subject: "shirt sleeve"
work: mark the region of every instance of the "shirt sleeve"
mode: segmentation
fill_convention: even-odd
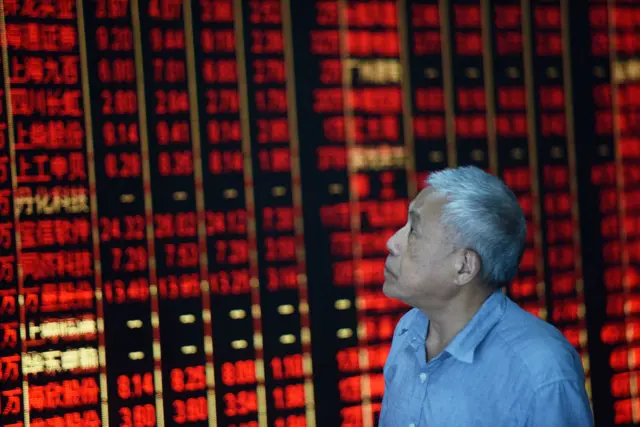
[[[559,427],[594,427],[594,422],[591,408],[584,385],[576,381],[562,380],[545,385],[538,389],[534,395],[527,416],[527,421],[524,427],[546,427],[550,426]]]

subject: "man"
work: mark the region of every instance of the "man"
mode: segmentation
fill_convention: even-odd
[[[391,350],[384,368],[385,390],[380,418],[380,427],[593,427],[593,418],[585,387],[584,372],[579,355],[556,328],[521,309],[501,291],[516,276],[526,237],[526,225],[523,213],[513,193],[497,178],[474,167],[459,167],[430,174],[426,186],[409,206],[409,222],[388,241],[389,254],[385,266],[384,294],[415,307],[402,317],[395,330]]]

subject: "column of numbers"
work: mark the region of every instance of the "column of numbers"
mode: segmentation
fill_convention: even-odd
[[[489,150],[487,144],[486,100],[484,87],[486,79],[493,76],[484,76],[483,65],[482,8],[475,2],[456,1],[450,7],[450,22],[452,29],[450,48],[452,57],[454,86],[455,134],[457,149],[457,161],[458,165],[473,164],[484,169],[489,169]]]
[[[546,318],[546,309],[542,247],[542,237],[540,233],[540,211],[538,195],[537,140],[535,133],[529,132],[529,128],[534,126],[533,116],[534,112],[527,103],[532,100],[527,87],[528,77],[525,65],[524,48],[525,44],[522,25],[523,14],[519,0],[504,2],[495,2],[491,5],[489,18],[494,30],[492,41],[492,51],[494,75],[494,90],[495,127],[499,175],[516,195],[527,219],[527,238],[518,276],[510,285],[508,291],[510,296],[526,310],[542,318]]]
[[[634,242],[637,238],[637,187],[640,177],[634,139],[638,132],[630,124],[638,109],[637,101],[631,94],[636,89],[628,74],[630,59],[637,55],[638,33],[631,22],[640,15],[640,10],[633,5],[622,2],[594,1],[589,2],[588,14],[591,40],[590,47],[593,60],[593,83],[592,98],[594,106],[595,154],[598,160],[592,171],[591,180],[600,193],[601,236],[603,241],[604,283],[607,293],[606,320],[601,329],[601,341],[611,350],[608,361],[612,376],[610,382],[613,407],[613,422],[617,425],[631,425],[640,421],[640,402],[638,398],[635,354],[640,328],[635,315],[639,313],[633,292],[639,286],[636,250]]]
[[[296,213],[294,209],[292,170],[292,157],[298,157],[298,152],[292,152],[289,116],[292,112],[287,98],[293,76],[287,76],[284,53],[285,45],[281,1],[244,2],[245,41],[249,79],[250,122],[252,126],[252,153],[255,175],[254,183],[258,231],[261,298],[264,315],[279,317],[280,321],[263,324],[265,345],[266,383],[270,421],[277,426],[307,425],[305,406],[310,403],[305,386],[305,368],[303,358],[308,350],[310,337],[308,328],[303,334],[302,321],[308,312],[308,307],[300,303],[299,282],[305,279],[304,260],[296,255],[301,248],[303,236],[296,233]]]
[[[442,56],[442,37],[441,32],[440,9],[437,1],[407,2],[408,60],[407,66],[411,69],[410,78],[412,91],[413,121],[413,131],[415,139],[416,179],[420,186],[425,179],[429,172],[446,167],[451,161],[448,157],[445,111],[445,101]]]
[[[301,40],[294,40],[295,55],[298,125],[301,142],[302,180],[305,196],[303,204],[306,224],[321,224],[305,228],[307,259],[315,261],[307,263],[311,303],[311,323],[316,325],[314,339],[328,344],[321,346],[313,346],[314,357],[324,359],[330,368],[325,375],[316,376],[315,383],[317,392],[327,397],[316,402],[318,425],[337,425],[341,424],[362,425],[363,419],[360,354],[357,325],[358,313],[354,283],[354,242],[350,212],[353,187],[348,175],[347,122],[345,111],[346,94],[343,90],[343,67],[346,63],[341,56],[342,50],[346,54],[346,36],[341,40],[341,19],[339,10],[343,7],[339,1],[313,2],[313,8],[291,1],[293,34],[302,34]],[[310,70],[313,77],[309,79],[306,70]]]
[[[178,424],[205,425],[209,418],[205,362],[206,358],[203,340],[204,328],[202,315],[201,266],[201,250],[198,239],[199,223],[196,207],[196,186],[194,172],[193,134],[190,111],[183,2],[176,0],[150,0],[139,2],[135,8],[140,17],[141,41],[141,58],[144,62],[144,82],[146,90],[151,192],[153,199],[153,221],[158,282],[160,337],[164,406],[167,422]]]
[[[159,421],[153,398],[157,396],[155,364],[157,357],[153,350],[153,340],[158,331],[152,308],[157,297],[150,292],[156,287],[154,247],[148,241],[151,216],[146,213],[144,162],[145,158],[139,123],[140,106],[134,49],[134,30],[131,19],[131,5],[129,1],[119,2],[102,1],[96,4],[84,3],[84,27],[88,55],[96,65],[87,67],[89,86],[93,107],[92,114],[98,235],[101,258],[101,275],[104,305],[105,341],[105,357],[108,364],[107,376],[110,416],[122,426],[154,426]]]
[[[564,75],[572,71],[566,67],[563,55],[569,55],[563,42],[563,31],[569,31],[564,27],[563,10],[559,1],[532,3],[531,21],[533,25],[532,38],[532,53],[536,56],[533,62],[536,91],[535,95],[539,126],[538,133],[540,139],[538,144],[541,199],[544,215],[545,252],[547,265],[547,288],[552,300],[548,319],[558,326],[581,355],[587,376],[589,372],[588,356],[586,352],[587,336],[585,325],[585,308],[583,290],[581,249],[579,245],[577,203],[576,189],[570,180],[575,171],[572,135],[573,131],[571,100],[567,98],[568,90]]]
[[[240,95],[239,87],[246,90],[241,81],[245,73],[239,47],[243,40],[237,12],[239,5],[229,0],[218,0],[211,2],[203,2],[194,7],[193,22],[195,49],[195,65],[199,98],[198,107],[201,142],[203,200],[205,212],[206,244],[210,254],[207,280],[210,292],[210,312],[202,315],[211,317],[211,334],[215,348],[217,424],[241,427],[255,427],[265,424],[264,370],[262,357],[261,320],[259,291],[254,285],[257,274],[254,208],[251,199],[251,168],[250,149],[244,150],[242,118],[246,116],[246,105]]]
[[[376,357],[386,352],[395,325],[399,318],[398,312],[405,310],[398,302],[387,299],[381,291],[385,258],[387,253],[386,242],[405,222],[405,213],[408,207],[406,165],[408,153],[404,144],[402,130],[403,125],[400,50],[397,6],[390,2],[375,4],[350,0],[346,5],[346,59],[344,65],[346,84],[345,99],[349,100],[351,114],[346,115],[345,135],[348,147],[352,188],[357,204],[352,205],[352,213],[361,217],[356,243],[360,257],[354,264],[354,280],[356,288],[356,300],[361,312],[359,323],[361,337],[358,352],[366,355],[367,366],[360,367],[367,376],[346,378],[340,382],[339,388],[346,401],[356,390],[365,391],[372,402],[374,417],[379,413],[384,384],[381,372],[385,357]]]

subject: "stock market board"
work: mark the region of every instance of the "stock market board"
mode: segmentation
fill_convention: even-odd
[[[597,427],[640,425],[640,31],[640,2],[629,0],[31,0],[0,0],[0,420],[5,427],[191,426],[274,427],[371,427],[376,425],[384,389],[383,368],[395,325],[407,307],[382,295],[386,240],[405,223],[408,205],[430,172],[459,165],[475,165],[501,177],[514,190],[527,216],[529,233],[519,275],[506,291],[522,307],[558,327],[581,354]]]

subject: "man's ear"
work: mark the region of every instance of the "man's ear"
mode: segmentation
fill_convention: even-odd
[[[456,285],[463,286],[467,284],[480,275],[482,264],[480,256],[474,251],[466,248],[461,250],[456,254],[455,269],[455,280]]]

